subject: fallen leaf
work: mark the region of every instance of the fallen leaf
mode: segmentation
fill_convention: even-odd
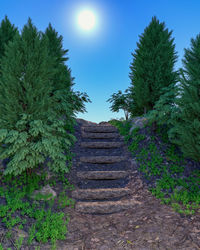
[[[127,240],[127,243],[134,245],[133,244],[131,241]]]

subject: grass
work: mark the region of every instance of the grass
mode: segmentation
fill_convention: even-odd
[[[0,180],[4,185],[0,185],[0,201],[6,200],[6,204],[0,206],[0,217],[7,229],[4,237],[12,239],[12,227],[17,226],[20,230],[26,225],[27,217],[36,223],[29,228],[29,236],[28,243],[30,246],[33,239],[42,243],[46,243],[50,238],[52,245],[52,249],[56,249],[56,240],[65,240],[67,232],[67,225],[70,220],[70,216],[61,211],[67,206],[74,207],[74,201],[66,196],[65,190],[74,190],[74,186],[70,184],[67,178],[61,173],[57,174],[56,179],[45,180],[47,172],[39,176],[33,173],[31,177],[25,173],[16,178],[9,176],[4,176],[0,173]],[[194,171],[191,176],[186,179],[182,178],[175,178],[176,174],[181,174],[185,168],[180,164],[181,159],[174,152],[174,145],[171,145],[170,149],[166,152],[166,156],[169,161],[170,165],[165,165],[162,158],[157,150],[154,142],[154,138],[151,138],[152,142],[136,154],[137,149],[140,142],[145,139],[144,135],[139,134],[139,129],[134,129],[131,135],[128,134],[130,128],[130,124],[125,122],[113,119],[108,121],[119,129],[120,134],[124,136],[125,143],[132,140],[129,148],[139,165],[138,171],[144,174],[147,179],[153,176],[157,176],[156,188],[149,188],[153,195],[160,199],[162,204],[169,204],[176,212],[184,214],[193,214],[198,211],[200,211],[199,207],[200,201],[200,192],[199,187],[200,171]],[[58,197],[59,207],[58,205],[59,213],[52,213],[51,208],[54,203],[54,199],[47,201],[37,201],[41,196],[39,193],[34,199],[29,202],[23,202],[23,197],[30,197],[33,191],[41,189],[45,185],[56,186],[56,180],[62,183],[63,190]],[[15,249],[19,249],[23,243],[23,237],[21,237],[13,243]],[[168,144],[167,133],[162,130],[162,135],[158,128],[158,134],[162,136],[162,141]],[[69,161],[69,170],[71,165],[71,160],[74,154],[70,154],[66,157]],[[151,155],[151,161],[147,160],[149,152]],[[44,208],[47,202],[50,209]],[[1,244],[0,245],[0,250],[4,250]],[[169,190],[173,190],[170,195]],[[35,250],[40,250],[40,248],[35,248]],[[15,217],[12,216],[15,212]]]
[[[44,173],[40,176],[32,173],[31,177],[26,175],[26,171],[17,178],[15,178],[10,175],[4,176],[0,173],[0,180],[4,185],[0,185],[0,200],[6,199],[6,205],[0,205],[0,217],[7,229],[6,234],[0,237],[0,242],[6,237],[12,240],[12,227],[17,226],[18,229],[23,229],[27,221],[27,217],[31,218],[36,222],[29,230],[29,236],[28,243],[30,246],[33,239],[39,242],[46,243],[50,238],[52,245],[52,249],[56,249],[56,240],[64,240],[66,237],[67,229],[67,225],[70,219],[68,214],[63,214],[62,209],[68,206],[74,207],[75,202],[65,195],[66,190],[74,190],[74,186],[69,183],[68,179],[64,178],[64,174],[58,173],[55,178],[57,179],[46,180],[47,173]],[[25,196],[30,198],[30,195],[36,190],[40,190],[44,186],[48,184],[53,187],[56,186],[56,181],[61,181],[63,188],[63,192],[60,193],[58,197],[59,206],[55,206],[62,212],[54,213],[51,212],[51,208],[54,203],[54,199],[42,201],[38,201],[41,197],[47,199],[48,195],[44,196],[38,193],[30,203],[22,201]],[[20,237],[13,245],[19,250],[23,242],[23,237]],[[71,161],[73,154],[69,153],[66,158],[70,161],[68,166],[69,170],[71,166]],[[45,203],[49,203],[50,209],[45,209]],[[20,216],[13,217],[13,213],[17,212]],[[0,245],[0,250],[4,250],[1,244]],[[35,248],[35,250],[39,250],[40,248]]]
[[[115,126],[119,129],[120,134],[124,136],[125,143],[131,140],[131,144],[128,147],[135,159],[138,166],[139,166],[138,171],[144,174],[145,178],[148,180],[152,176],[156,176],[156,188],[149,188],[149,191],[159,199],[160,199],[162,204],[167,204],[171,206],[173,210],[181,214],[190,215],[200,212],[200,191],[199,187],[200,183],[200,170],[193,171],[189,177],[185,177],[180,175],[184,172],[185,167],[181,165],[181,161],[185,162],[183,157],[180,157],[174,153],[175,145],[171,144],[168,139],[167,132],[162,129],[162,134],[160,130],[160,126],[158,126],[158,130],[156,133],[161,136],[163,142],[168,144],[169,148],[165,153],[168,165],[163,163],[163,159],[160,155],[159,151],[156,147],[153,135],[151,138],[151,142],[144,147],[140,152],[137,152],[137,149],[140,142],[145,139],[145,135],[139,134],[139,128],[135,128],[130,135],[128,134],[131,126],[129,122],[119,121],[114,119],[109,122]],[[151,161],[149,161],[149,153],[151,156]],[[147,127],[148,123],[144,126]]]

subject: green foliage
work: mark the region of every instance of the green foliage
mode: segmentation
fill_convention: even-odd
[[[163,88],[168,86],[177,82],[178,72],[172,72],[174,63],[177,58],[174,52],[174,47],[175,47],[172,43],[174,39],[170,40],[169,41],[172,31],[168,33],[168,29],[164,30],[164,23],[160,23],[154,16],[151,22],[148,27],[144,30],[144,34],[140,38],[140,42],[137,49],[135,54],[133,54],[134,60],[130,68],[132,70],[130,74],[131,84],[135,87],[131,89],[134,90],[135,96],[136,105],[142,108],[146,108],[146,112],[152,110],[155,104],[155,102],[159,100]]]
[[[17,175],[22,173],[26,169],[34,168],[39,163],[43,162],[45,156],[51,156],[54,161],[51,167],[56,173],[60,169],[68,173],[65,162],[65,156],[61,152],[63,151],[62,142],[67,150],[71,145],[70,141],[66,139],[66,133],[63,128],[64,122],[57,119],[58,116],[52,107],[56,105],[53,98],[49,98],[52,88],[52,80],[57,68],[55,68],[55,59],[48,54],[47,45],[47,39],[41,39],[36,29],[32,24],[29,18],[28,25],[24,26],[21,36],[16,35],[14,40],[5,47],[5,55],[2,59],[2,77],[0,81],[0,111],[1,115],[0,120],[0,143],[5,143],[7,148],[0,148],[0,159],[10,157],[10,161],[7,165],[4,175],[9,174]],[[73,135],[68,135],[73,141]]]
[[[63,222],[64,213],[54,214],[52,215],[50,209],[47,213],[43,210],[36,210],[33,217],[37,219],[37,223],[31,227],[29,231],[30,235],[28,240],[28,244],[30,244],[32,239],[36,238],[37,241],[45,243],[48,242],[49,237],[51,239],[51,243],[55,244],[56,240],[56,239],[60,239],[64,240],[67,232],[67,227],[66,227],[69,221],[69,217],[67,215],[67,217]],[[59,224],[58,230],[56,226],[57,225],[58,226]],[[45,223],[43,223],[43,222],[45,218]]]
[[[130,118],[133,118],[139,116],[143,116],[146,111],[143,107],[139,107],[136,101],[136,94],[134,90],[134,86],[130,87],[128,89],[130,97],[130,101],[131,99],[130,104],[131,102],[130,109]]]
[[[177,57],[174,52],[175,45],[172,45],[174,39],[169,40],[172,31],[164,30],[164,23],[159,23],[154,16],[151,23],[145,30],[143,35],[140,40],[136,54],[131,54],[135,57],[131,67],[132,72],[129,74],[133,85],[129,88],[130,92],[128,95],[122,95],[120,90],[118,95],[112,95],[113,99],[108,99],[113,102],[112,111],[118,111],[119,108],[123,108],[130,113],[132,118],[137,114],[145,116],[149,121],[149,125],[161,125],[166,124],[168,129],[168,137],[171,143],[178,145],[185,156],[193,159],[199,162],[200,142],[200,137],[199,133],[200,125],[200,80],[199,76],[200,44],[200,34],[194,41],[192,38],[193,51],[185,50],[185,56],[186,60],[182,60],[186,66],[186,71],[180,70],[173,73],[173,67]],[[178,81],[182,83],[182,88],[177,87],[176,84]],[[183,72],[189,74],[189,79],[185,79]],[[182,94],[182,98],[177,98],[178,93]]]
[[[182,95],[181,98],[173,99],[173,96],[178,94],[178,91],[174,89],[173,84],[167,88],[163,88],[164,93],[154,107],[155,110],[151,111],[147,114],[147,118],[151,121],[157,121],[159,125],[166,123],[168,126],[168,137],[170,142],[178,145],[183,154],[184,157],[188,157],[194,160],[199,161],[200,159],[199,155],[200,149],[200,138],[199,134],[200,124],[200,94],[199,90],[200,88],[199,67],[200,49],[199,51],[200,39],[199,34],[196,38],[196,40],[192,39],[192,43],[193,47],[191,51],[185,49],[185,56],[186,60],[182,60],[187,70],[179,69],[180,76],[179,79],[181,86],[179,89]],[[171,108],[169,104],[173,100],[178,107],[175,106]],[[183,73],[187,73],[189,79],[186,79]]]
[[[166,98],[167,103],[166,112],[161,108],[161,112],[165,117],[166,121],[169,117],[169,113],[173,108],[173,104],[178,91],[175,86],[179,79],[178,76],[178,72],[173,72],[172,70],[177,58],[176,54],[174,50],[175,45],[172,45],[174,39],[169,40],[172,32],[168,32],[168,29],[164,30],[164,23],[160,23],[154,16],[151,22],[145,30],[143,35],[139,37],[141,42],[137,44],[138,48],[135,54],[132,53],[134,59],[130,67],[131,71],[129,75],[131,82],[131,86],[125,92],[129,91],[128,95],[122,95],[121,91],[117,94],[113,94],[109,101],[114,103],[110,110],[118,112],[120,108],[130,113],[131,118],[142,115],[146,116],[150,112],[154,111],[155,105],[159,100],[161,95],[168,94]],[[155,122],[159,121],[155,117],[158,113],[151,115],[151,121]],[[126,117],[128,119],[127,114]]]
[[[6,45],[10,42],[8,41],[13,41],[14,38],[17,33],[19,35],[18,29],[13,27],[15,26],[13,24],[12,26],[10,22],[7,17],[8,16],[5,16],[5,20],[2,20],[0,28],[0,66],[1,64],[1,58],[4,56],[5,52],[5,45]],[[1,75],[1,66],[0,68],[0,77]]]
[[[145,115],[144,116],[148,119],[150,124],[152,124],[152,122],[156,121],[158,125],[162,125],[165,124],[170,128],[172,127],[172,123],[171,118],[177,118],[177,116],[176,114],[180,113],[180,108],[175,106],[170,105],[170,104],[172,101],[176,103],[176,101],[174,101],[174,94],[178,95],[178,93],[179,87],[175,88],[173,84],[168,87],[163,89],[165,92],[156,103],[154,106],[154,109],[150,111]]]
[[[91,102],[88,97],[86,93],[75,92],[71,89],[74,84],[73,81],[75,78],[71,77],[71,70],[63,63],[68,60],[68,57],[62,57],[69,51],[62,49],[62,43],[63,37],[61,36],[57,37],[58,33],[52,27],[49,22],[49,25],[45,32],[46,33],[39,32],[42,36],[42,40],[47,39],[48,54],[55,58],[54,66],[57,70],[52,79],[53,81],[53,89],[51,93],[50,92],[50,96],[56,104],[53,108],[60,118],[64,113],[66,117],[66,122],[69,126],[74,123],[74,118],[75,120],[74,113],[77,112],[84,112],[86,111],[84,106],[83,101],[87,102]]]
[[[126,120],[130,119],[129,118],[128,115],[132,113],[137,113],[137,111],[135,109],[135,103],[132,101],[135,100],[130,97],[131,95],[130,93],[126,94],[122,94],[121,90],[120,92],[119,90],[117,94],[114,93],[107,101],[111,102],[113,103],[110,108],[112,112],[119,112],[119,109],[123,109],[124,111]],[[128,89],[124,91],[127,93],[130,90]]]
[[[74,92],[72,89],[74,79],[71,75],[71,70],[64,63],[69,57],[63,57],[68,50],[62,50],[62,36],[57,37],[57,33],[50,24],[44,33],[40,32],[32,25],[30,17],[27,25],[24,26],[21,36],[17,30],[13,28],[7,18],[2,23],[0,29],[0,39],[1,43],[0,52],[1,61],[0,96],[0,110],[1,114],[0,123],[0,145],[7,144],[0,148],[0,159],[7,158],[11,158],[3,175],[11,173],[15,175],[20,174],[24,171],[33,168],[44,161],[45,156],[50,156],[53,160],[52,170],[64,172],[68,172],[65,163],[66,158],[70,160],[69,152],[69,148],[77,139],[72,135],[75,122],[75,112],[86,112],[83,102],[91,102],[86,93]],[[65,120],[60,120],[60,116],[65,114]]]
[[[120,91],[119,90],[117,94],[115,93],[106,101],[112,103],[111,107],[110,108],[112,112],[119,112],[119,109],[123,109],[125,114],[125,119],[128,120],[128,119],[133,117],[134,116],[142,115],[143,113],[143,109],[137,107],[133,97],[135,95],[129,91],[131,90],[129,88],[124,91],[129,94],[124,94]],[[130,113],[130,118],[129,116]]]
[[[73,127],[75,123],[75,119],[74,112],[84,112],[83,107],[84,109],[83,101],[92,102],[88,99],[87,101],[87,94],[84,93],[85,96],[83,98],[79,98],[80,94],[77,94],[70,88],[74,85],[73,81],[74,79],[71,75],[71,70],[63,63],[68,60],[68,57],[62,57],[69,51],[62,49],[62,36],[58,37],[58,33],[52,27],[50,23],[48,27],[44,33],[40,33],[42,34],[42,40],[47,39],[48,43],[47,45],[48,49],[48,54],[55,58],[54,68],[58,69],[57,70],[52,79],[53,81],[53,89],[49,95],[53,100],[56,105],[54,105],[53,109],[59,120],[64,113],[64,124],[63,128],[69,130],[65,133],[65,137],[72,145],[75,141],[75,137],[70,134],[72,132],[73,134]],[[68,151],[68,145],[62,143],[61,145]],[[68,156],[65,157],[68,159]]]
[[[195,40],[191,39],[192,46],[191,50],[185,48],[185,53],[183,63],[186,69],[184,72],[181,68],[180,70],[181,76],[180,80],[183,88],[182,96],[177,102],[182,112],[177,114],[178,119],[172,119],[172,125],[174,126],[169,132],[169,138],[175,144],[179,145],[185,157],[189,157],[197,161],[200,161],[200,137],[199,133],[200,127],[200,76],[199,78],[200,71],[199,67],[200,53],[200,35],[197,35]],[[187,73],[188,79],[185,78],[183,72]]]

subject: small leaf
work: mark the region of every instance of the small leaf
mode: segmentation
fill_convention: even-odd
[[[127,243],[134,245],[133,244],[131,241],[127,240]]]

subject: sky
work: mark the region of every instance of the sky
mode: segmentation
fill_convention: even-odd
[[[76,113],[76,117],[97,123],[114,119],[125,118],[124,111],[114,112],[110,110],[112,103],[106,101],[121,89],[122,93],[131,86],[131,81],[129,77],[131,64],[133,60],[131,53],[135,53],[140,37],[143,33],[145,29],[150,23],[154,15],[160,22],[164,22],[167,29],[172,32],[170,39],[174,38],[175,50],[178,56],[177,61],[174,66],[174,71],[183,68],[182,59],[184,59],[184,48],[191,49],[191,38],[195,39],[200,31],[200,17],[199,13],[200,7],[200,0],[194,0],[190,1],[186,0],[95,0],[90,1],[78,0],[0,0],[0,22],[7,16],[12,25],[18,28],[20,33],[30,17],[34,26],[40,31],[44,32],[50,23],[55,30],[63,37],[63,49],[68,49],[67,57],[70,59],[64,63],[71,69],[71,74],[74,79],[73,91],[86,92],[89,98],[92,102],[84,103],[87,112],[83,113]],[[90,12],[90,23],[93,27],[87,25],[87,18],[81,18],[86,10]],[[85,24],[84,27],[80,25],[80,19],[82,25]]]

